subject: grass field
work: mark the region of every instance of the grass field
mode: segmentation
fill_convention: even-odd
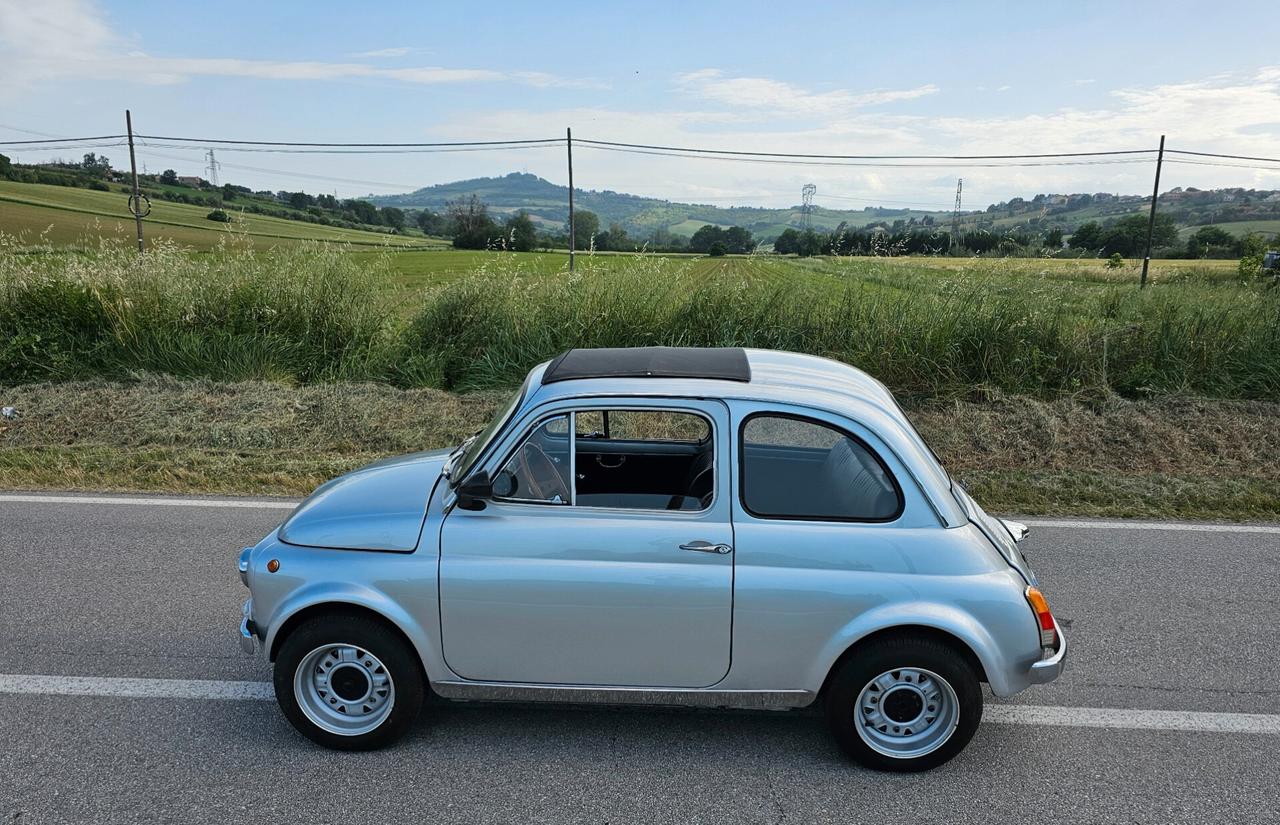
[[[1255,233],[1280,235],[1280,219],[1263,220],[1239,221],[1192,226],[1181,228],[1180,233],[1184,237],[1206,226],[1213,226],[1224,230],[1238,237],[1242,237]]]
[[[429,389],[402,390],[383,385],[338,383],[292,386],[271,382],[219,382],[146,377],[130,382],[91,381],[0,386],[0,400],[21,410],[17,419],[0,423],[0,471],[4,488],[305,495],[326,479],[386,455],[453,445],[485,423],[506,393],[456,394]],[[1280,403],[1173,399],[1130,401],[1113,397],[1090,402],[998,396],[979,401],[958,399],[909,402],[909,414],[947,468],[992,510],[1008,513],[1272,520],[1280,517]]]
[[[329,477],[390,453],[450,444],[480,426],[500,396],[534,364],[570,347],[668,344],[757,346],[816,353],[860,366],[890,384],[950,468],[995,509],[1009,512],[1245,519],[1280,518],[1280,447],[1273,422],[1280,413],[1280,291],[1240,280],[1231,262],[1158,262],[1147,290],[1138,291],[1136,266],[1110,269],[1096,261],[957,259],[822,259],[582,255],[572,276],[564,253],[491,253],[376,249],[317,243],[200,251],[161,242],[140,258],[126,242],[35,253],[0,235],[0,402],[19,408],[18,418],[0,422],[0,467],[5,487],[302,494]]]
[[[61,247],[95,244],[98,237],[126,240],[134,237],[135,228],[124,194],[68,187],[0,181],[0,232],[21,237],[26,245]],[[234,218],[229,225],[208,220],[209,207],[156,200],[151,214],[144,220],[144,236],[151,240],[163,239],[199,250],[208,250],[222,243],[251,243],[263,247],[296,244],[307,240],[343,243],[364,247],[442,247],[448,243],[444,240],[383,234],[239,212],[230,203],[226,209]]]
[[[792,277],[842,277],[853,271],[936,273],[946,276],[962,271],[998,267],[1012,279],[1048,279],[1107,284],[1137,283],[1141,262],[1131,260],[1119,269],[1109,269],[1103,261],[1095,259],[993,259],[926,257],[867,258],[784,258],[765,255],[715,258],[666,254],[643,256],[614,253],[596,254],[578,253],[577,266],[584,272],[612,272],[631,265],[639,259],[660,259],[678,262],[696,274]],[[437,286],[480,273],[506,279],[567,274],[568,256],[565,251],[524,253],[468,251],[449,249],[356,251],[350,254],[367,264],[377,261],[391,273],[390,284],[411,288]],[[1237,262],[1224,260],[1152,260],[1150,273],[1153,283],[1189,277],[1203,279],[1234,278]]]
[[[141,258],[122,244],[76,253],[23,254],[19,243],[0,241],[0,380],[66,379],[140,371],[226,379],[273,378],[300,381],[366,380],[457,389],[510,386],[532,365],[574,346],[739,345],[815,353],[861,366],[905,394],[971,393],[977,386],[1042,396],[1097,391],[1139,396],[1175,392],[1230,398],[1280,399],[1280,291],[1241,281],[1232,269],[1189,262],[1155,268],[1149,289],[1138,291],[1134,268],[1109,269],[1094,262],[896,259],[679,258],[584,254],[570,276],[565,255],[552,253],[352,252],[350,246],[322,245],[261,252],[239,249],[197,253],[160,245]]]

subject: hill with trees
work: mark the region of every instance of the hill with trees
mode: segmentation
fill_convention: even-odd
[[[1144,239],[1150,196],[1104,193],[1039,194],[1031,198],[1015,197],[980,210],[962,211],[956,226],[959,235],[974,237],[969,247],[998,247],[1003,238],[1020,244],[1032,235],[1046,248],[1063,249],[1073,233],[1091,225],[1112,234],[1109,243],[1101,244],[1087,227],[1085,241],[1131,255],[1131,239],[1141,217]],[[679,245],[675,238],[692,239],[702,226],[740,227],[764,242],[772,242],[790,229],[784,247],[802,232],[803,214],[799,205],[785,208],[731,207],[676,202],[615,192],[575,189],[575,207],[593,213],[600,226],[617,227],[654,249]],[[411,212],[443,213],[450,203],[476,196],[500,220],[523,210],[539,230],[555,232],[567,223],[568,188],[524,172],[499,177],[481,178],[434,185],[401,195],[370,195],[364,199],[379,206],[392,206]],[[1167,249],[1178,247],[1207,226],[1237,238],[1252,233],[1280,233],[1280,190],[1205,189],[1179,188],[1160,194],[1161,227],[1171,226],[1175,236],[1160,235],[1158,245]],[[817,205],[808,216],[815,235],[864,231],[890,237],[950,235],[954,215],[948,212],[868,206],[857,210],[828,209]],[[1229,244],[1215,231],[1190,248],[1206,254]]]

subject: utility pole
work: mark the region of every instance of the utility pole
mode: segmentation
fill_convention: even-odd
[[[816,193],[816,184],[809,183],[802,186],[802,202],[801,206],[802,220],[803,227],[807,232],[811,227],[811,216],[813,209],[813,200]]]
[[[1157,204],[1160,178],[1165,140],[1165,136],[1161,135],[1159,145],[1152,201],[1151,205],[1145,251],[1140,281],[1140,288],[1145,288],[1147,282]]]
[[[142,224],[142,212],[135,155],[133,131],[131,120],[131,112],[126,109],[126,120],[128,141],[132,178],[132,197],[130,201],[130,211],[134,214],[136,226],[137,245],[139,253],[144,252],[144,244]]]
[[[956,238],[958,237],[958,227],[960,216],[962,201],[962,191],[963,179],[958,177],[955,202],[951,226],[951,236],[949,244],[949,252],[954,250]]]
[[[571,275],[574,271],[575,267],[574,185],[573,178],[572,145],[571,127],[566,127],[566,139],[568,170],[568,183],[569,195],[568,199],[569,217],[568,221],[569,237],[569,268]]]

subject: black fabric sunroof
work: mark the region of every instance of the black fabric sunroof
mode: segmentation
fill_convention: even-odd
[[[549,364],[542,377],[543,384],[576,379],[614,377],[693,378],[716,379],[749,382],[751,378],[750,366],[745,351],[741,348],[644,347],[627,348],[572,349],[560,355]]]

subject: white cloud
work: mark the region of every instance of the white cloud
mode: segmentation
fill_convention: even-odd
[[[937,86],[930,84],[910,89],[896,90],[876,90],[859,93],[843,89],[824,92],[812,92],[787,82],[757,77],[728,77],[719,69],[704,69],[678,75],[674,78],[678,88],[689,96],[711,102],[798,114],[834,114],[864,107],[923,97],[940,91]]]
[[[1280,158],[1280,67],[1267,67],[1252,73],[1112,92],[1099,108],[1063,108],[1016,115],[927,116],[860,108],[833,112],[820,103],[803,110],[746,106],[738,97],[702,99],[699,109],[640,111],[611,108],[493,110],[453,121],[437,131],[441,139],[498,139],[562,133],[565,124],[575,127],[575,181],[582,186],[684,200],[737,198],[741,204],[793,205],[803,183],[817,183],[819,204],[856,209],[866,204],[849,198],[908,200],[945,207],[954,199],[956,177],[964,177],[965,204],[981,206],[1016,195],[1027,197],[1043,192],[1104,191],[1139,194],[1150,190],[1153,164],[1148,156],[1127,163],[1038,166],[994,168],[974,162],[934,162],[928,167],[781,164],[623,153],[577,145],[580,138],[673,146],[842,155],[915,154],[965,155],[1154,149],[1161,133],[1167,134],[1169,147]],[[1181,185],[1280,188],[1280,171],[1184,165],[1167,156],[1161,188]],[[499,172],[505,159],[468,159],[474,166],[421,173],[423,182]],[[530,170],[562,182],[563,157],[551,151],[532,157]],[[720,73],[705,71],[679,77],[684,86],[722,80]],[[780,87],[767,83],[750,86],[764,96]],[[777,113],[793,116],[780,122]]]
[[[408,54],[413,50],[409,47],[391,47],[387,48],[351,53],[346,56],[357,59],[366,58],[387,58],[402,57]]]
[[[430,66],[387,68],[359,62],[283,61],[206,57],[158,57],[137,49],[112,30],[91,0],[43,0],[38,5],[15,0],[0,0],[0,56],[6,67],[0,78],[0,90],[19,91],[46,80],[115,79],[157,84],[184,82],[194,77],[233,77],[291,81],[329,81],[343,79],[383,79],[412,84],[511,83],[539,88],[560,87],[595,87],[600,84],[590,79],[563,78],[543,72]],[[402,56],[410,51],[407,46],[362,53],[367,58]]]

